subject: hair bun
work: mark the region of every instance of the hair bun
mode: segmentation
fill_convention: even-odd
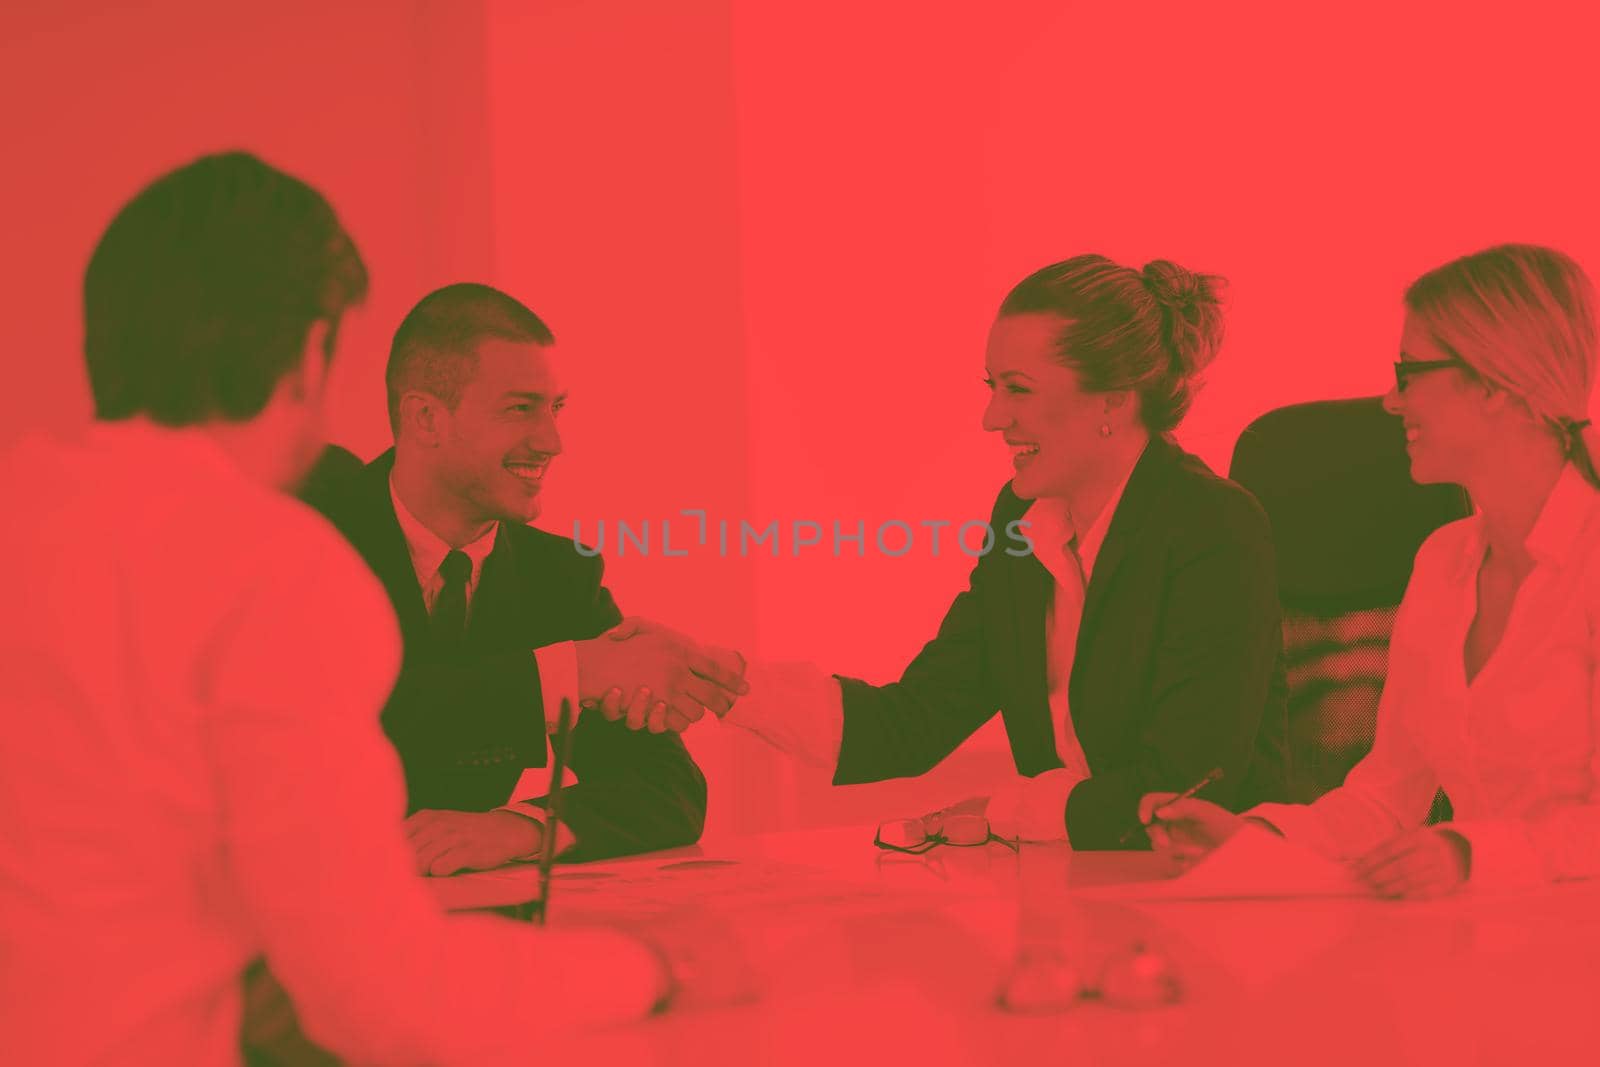
[[[1143,283],[1163,312],[1165,341],[1177,372],[1185,377],[1197,374],[1214,359],[1221,345],[1223,329],[1221,290],[1225,283],[1221,277],[1193,272],[1171,261],[1153,260],[1145,265],[1141,273]]]
[[[1144,283],[1158,302],[1170,307],[1181,307],[1191,303],[1201,294],[1201,282],[1198,275],[1168,260],[1153,260],[1145,265],[1141,272]]]

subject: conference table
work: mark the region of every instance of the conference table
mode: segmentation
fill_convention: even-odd
[[[1153,1064],[1480,1064],[1600,1062],[1600,884],[1573,883],[1505,896],[1467,892],[1435,901],[1399,902],[1346,896],[1287,899],[1139,900],[1130,888],[1180,873],[1150,852],[1074,852],[1063,845],[940,847],[917,857],[878,850],[870,827],[759,835],[611,862],[557,867],[551,892],[550,925],[661,921],[682,913],[730,932],[744,952],[755,995],[743,1003],[693,1007],[582,1037],[571,1053],[594,1063],[905,1065],[1012,1063]],[[431,881],[447,908],[476,908],[519,903],[538,895],[535,867],[510,868]],[[1086,991],[1077,997],[1035,997],[1040,974]],[[1020,1004],[1000,1004],[1002,987]]]

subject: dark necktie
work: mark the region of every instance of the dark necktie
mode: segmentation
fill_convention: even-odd
[[[439,573],[443,579],[443,584],[435,600],[431,617],[431,628],[436,641],[441,647],[454,648],[460,645],[465,631],[467,604],[467,588],[472,572],[472,560],[461,550],[450,550],[440,564]]]

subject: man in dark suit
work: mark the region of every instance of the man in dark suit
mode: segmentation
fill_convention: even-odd
[[[421,872],[441,875],[533,857],[542,849],[543,799],[508,804],[524,769],[545,767],[563,696],[586,708],[573,731],[570,766],[575,780],[564,793],[563,856],[586,859],[685,845],[698,839],[704,819],[707,786],[676,732],[708,708],[724,713],[743,684],[733,656],[704,651],[678,635],[656,628],[621,639],[601,636],[622,618],[602,579],[602,559],[581,553],[573,542],[526,525],[537,516],[543,478],[561,446],[556,420],[565,401],[550,331],[535,314],[508,295],[483,285],[458,284],[430,293],[408,314],[394,337],[386,377],[395,448],[339,484],[315,484],[308,496],[346,535],[386,586],[404,636],[404,664],[382,722],[403,761],[409,797],[407,828]],[[625,693],[631,694],[632,723],[610,720]]]

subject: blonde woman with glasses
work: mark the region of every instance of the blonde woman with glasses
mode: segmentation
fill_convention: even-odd
[[[1395,386],[1385,398],[1386,409],[1402,418],[1413,478],[1420,483],[1459,483],[1473,499],[1475,514],[1437,530],[1422,546],[1395,625],[1374,748],[1339,787],[1310,805],[1263,804],[1239,816],[1203,800],[1148,794],[1140,805],[1155,845],[1190,860],[1206,854],[1251,820],[1343,861],[1380,896],[1417,897],[1445,894],[1466,883],[1501,888],[1600,875],[1600,823],[1596,660],[1600,653],[1600,485],[1591,456],[1596,442],[1587,413],[1597,356],[1591,281],[1570,257],[1548,248],[1508,244],[1463,257],[1424,274],[1409,287]],[[1425,827],[1431,800],[1441,786],[1452,801],[1456,821]]]

